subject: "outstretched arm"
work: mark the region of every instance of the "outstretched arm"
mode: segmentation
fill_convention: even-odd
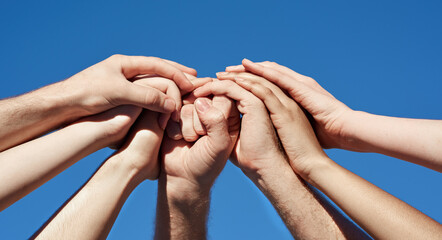
[[[120,105],[129,104],[161,112],[171,112],[179,109],[178,104],[156,89],[146,86],[138,86],[127,80],[139,74],[154,74],[172,79],[184,91],[189,91],[193,89],[191,82],[185,77],[184,72],[195,75],[197,71],[174,62],[152,57],[115,55],[90,67],[75,75],[65,80],[42,88],[24,95],[0,101],[0,152],[41,135],[64,124],[70,123],[78,118],[99,113]]]
[[[249,71],[265,78],[288,92],[300,106],[307,110],[314,118],[314,127],[321,145],[326,148],[340,148],[348,150],[363,152],[376,152],[398,158],[442,172],[442,130],[442,120],[428,120],[410,119],[381,116],[352,110],[336,99],[319,85],[314,79],[304,76],[278,64],[269,62],[255,63],[245,59],[242,66],[227,67],[227,71]],[[229,74],[225,74],[218,77],[230,79]]]
[[[262,100],[266,105],[290,162],[291,167],[302,177],[327,195],[357,223],[372,236],[377,239],[434,239],[442,234],[442,225],[405,203],[338,165],[326,156],[318,142],[307,118],[294,101],[276,90],[273,85],[261,78],[250,78],[235,78],[236,82]]]
[[[243,171],[267,197],[271,202],[294,237],[301,239],[327,239],[331,237],[341,239],[348,238],[352,239],[356,238],[363,239],[369,237],[356,226],[346,219],[341,217],[328,206],[324,202],[320,202],[305,184],[294,172],[285,158],[285,153],[280,147],[273,125],[263,102],[251,93],[230,81],[221,81],[207,84],[195,90],[194,95],[203,96],[208,94],[225,95],[237,101],[237,106],[242,115],[240,137],[231,160],[240,167]]]
[[[100,114],[83,119],[58,131],[7,150],[0,153],[0,182],[2,182],[0,189],[0,210],[3,210],[40,186],[84,157],[102,148],[112,144],[123,138],[138,115],[142,111],[138,107],[130,106],[121,106]]]
[[[146,179],[157,179],[159,170],[158,163],[158,153],[163,133],[157,121],[158,113],[148,111],[144,111],[135,124],[124,146],[104,163],[78,193],[61,208],[43,227],[36,235],[36,239],[106,239],[119,212],[130,194],[140,182]]]

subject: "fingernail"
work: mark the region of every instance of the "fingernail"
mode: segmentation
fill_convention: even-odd
[[[168,112],[173,112],[175,109],[175,101],[171,99],[166,99],[165,103],[164,104],[164,110]]]
[[[227,72],[218,72],[217,71],[216,76],[222,76],[228,74]]]
[[[245,58],[243,59],[243,63],[253,63],[253,62]]]
[[[197,109],[198,110],[202,112],[206,112],[210,107],[210,105],[209,100],[202,98],[204,99],[198,99],[195,101],[195,105]]]

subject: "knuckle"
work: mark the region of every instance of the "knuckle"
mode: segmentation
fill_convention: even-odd
[[[182,117],[192,117],[193,115],[193,108],[194,108],[193,104],[187,104],[182,107],[181,112]]]
[[[216,123],[220,123],[224,121],[225,121],[225,119],[224,114],[220,111],[212,111],[210,115],[209,116],[209,120],[210,118],[211,122]]]
[[[148,90],[145,97],[145,103],[150,105],[159,106],[162,102],[163,99],[162,98],[159,93],[153,90]]]

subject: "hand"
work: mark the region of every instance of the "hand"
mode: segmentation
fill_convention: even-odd
[[[233,107],[231,102],[219,105],[212,101],[206,98],[202,98],[195,101],[195,109],[199,118],[207,131],[207,135],[201,137],[194,143],[189,143],[183,140],[174,140],[166,136],[162,145],[162,170],[161,174],[167,182],[168,193],[179,195],[187,191],[208,193],[216,178],[222,170],[231,152],[237,137],[239,129],[239,115],[235,107]]]
[[[107,59],[90,67],[60,83],[61,89],[66,96],[68,102],[78,108],[82,116],[98,113],[116,106],[130,104],[156,111],[169,113],[175,110],[179,110],[177,103],[160,91],[152,87],[136,85],[127,80],[141,74],[154,74],[171,79],[184,91],[191,91],[194,87],[186,77],[183,72],[196,75],[196,71],[192,69],[173,62],[152,57],[114,55]]]
[[[214,81],[196,89],[193,94],[198,97],[214,94],[216,96],[224,95],[237,101],[238,109],[242,115],[240,135],[235,148],[230,159],[237,165],[250,177],[263,170],[265,170],[277,165],[281,162],[285,162],[284,154],[278,144],[278,140],[275,131],[263,102],[252,94],[235,83],[231,81]]]
[[[317,136],[323,148],[342,148],[349,149],[348,140],[350,133],[345,129],[346,122],[350,120],[354,111],[338,100],[320,86],[314,79],[297,73],[288,68],[272,62],[254,63],[244,58],[243,65],[227,67],[225,71],[232,72],[239,72],[248,71],[262,77],[274,83],[287,92],[293,97],[296,102],[310,114],[311,114],[314,120],[313,124]],[[218,74],[218,79],[231,79],[228,74]]]
[[[281,89],[265,79],[249,73],[228,73],[226,77],[234,80],[238,85],[234,86],[233,82],[229,80],[225,80],[221,81],[223,87],[206,85],[200,88],[196,89],[194,94],[197,96],[202,96],[209,93],[218,94],[225,94],[234,99],[240,99],[252,94],[260,102],[264,102],[265,106],[261,103],[263,109],[267,108],[270,113],[270,117],[277,132],[293,169],[299,174],[304,177],[308,176],[312,168],[316,167],[318,163],[322,163],[322,158],[325,154],[319,144],[307,118],[294,100],[285,95]],[[243,122],[240,137],[240,142],[243,146],[242,136],[247,134],[242,134],[243,128],[249,125],[254,125]],[[260,139],[261,134],[249,140],[253,143]],[[244,114],[243,119],[247,115],[242,111],[243,107],[240,100],[239,105],[240,112]],[[259,118],[268,118],[266,112],[261,110],[262,114]],[[250,151],[256,151],[259,147],[251,145],[254,147]],[[238,84],[243,88],[240,93]],[[253,124],[259,120],[253,119]],[[259,129],[266,129],[260,126]],[[264,141],[264,145],[269,141]],[[242,160],[238,157],[238,161]]]

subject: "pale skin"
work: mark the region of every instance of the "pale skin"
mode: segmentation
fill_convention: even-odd
[[[117,107],[100,114],[84,118],[58,131],[11,148],[0,153],[0,180],[3,184],[0,190],[0,211],[6,208],[34,190],[84,157],[98,150],[107,146],[118,146],[141,111],[140,107],[129,105]],[[176,102],[178,107],[181,108],[181,91],[172,80],[159,77],[152,77],[144,76],[144,78],[138,77],[134,84],[141,87],[151,87],[163,93]],[[162,114],[157,120],[163,130],[169,118],[170,114]],[[207,79],[194,79],[193,82],[197,87],[208,81]]]
[[[292,234],[295,239],[369,239],[369,237],[349,221],[331,211],[329,213],[326,209],[300,178],[295,174],[287,160],[284,152],[278,144],[278,139],[264,103],[251,93],[230,81],[215,81],[195,90],[194,94],[199,97],[209,94],[220,96],[224,95],[236,101],[238,109],[242,115],[240,135],[230,160],[243,171],[267,197],[275,208]]]
[[[138,86],[127,80],[141,74],[153,74],[171,79],[184,91],[191,91],[193,87],[192,83],[186,78],[185,73],[196,76],[195,70],[174,62],[153,57],[114,55],[105,60],[94,65],[65,80],[17,97],[6,99],[0,101],[0,151],[2,151],[37,137],[64,124],[68,124],[79,118],[99,113],[121,105],[133,105],[163,113],[179,112],[178,104],[171,98],[157,89],[147,86]],[[178,120],[178,114],[174,114],[174,120]]]
[[[105,239],[110,231],[124,203],[132,191],[142,182],[146,179],[156,179],[159,173],[158,158],[158,154],[163,135],[163,131],[156,120],[159,114],[155,112],[144,110],[141,114],[134,126],[126,142],[121,149],[108,159],[97,171],[78,193],[59,210],[43,227],[40,231],[36,233],[36,239]]]
[[[231,73],[223,76],[230,76],[238,84],[252,93],[264,102],[269,112],[274,125],[289,159],[290,164],[294,171],[329,197],[357,223],[375,239],[434,239],[442,234],[442,226],[435,221],[419,211],[340,166],[331,160],[323,151],[307,118],[295,101],[288,97],[269,81],[263,78],[246,73]],[[196,89],[195,95],[200,96],[214,91],[209,87]],[[345,187],[341,184],[345,182]]]
[[[159,179],[155,239],[206,239],[206,225],[210,202],[210,190],[215,180],[224,167],[237,139],[239,128],[239,113],[228,99],[215,101],[205,98],[195,100],[194,107],[199,118],[207,133],[192,144],[182,139],[177,141],[166,136],[163,142],[161,155],[162,167]]]
[[[145,179],[156,179],[159,173],[158,154],[164,132],[165,122],[156,120],[164,118],[160,115],[166,116],[166,123],[168,119],[167,114],[162,114],[144,109],[137,120],[135,115],[130,118],[131,122],[136,121],[122,147],[104,163],[89,181],[37,232],[34,237],[41,239],[105,239],[112,227],[125,201],[132,191]],[[181,91],[172,80],[159,77],[138,76],[135,81],[136,85],[154,87],[181,103]],[[121,113],[136,108],[140,114],[141,109],[134,106],[123,106],[117,108]],[[205,83],[209,80],[192,78],[192,82],[196,87]],[[96,128],[106,124],[103,122],[98,122]]]
[[[348,150],[363,152],[375,152],[398,158],[442,172],[442,130],[442,120],[411,119],[381,116],[359,111],[354,111],[338,100],[325,90],[313,79],[295,72],[288,68],[272,62],[255,63],[245,59],[242,65],[227,67],[226,72],[242,72],[247,71],[267,79],[289,93],[297,103],[311,114],[314,120],[314,129],[323,148],[340,148]],[[218,77],[223,78],[222,73]]]

